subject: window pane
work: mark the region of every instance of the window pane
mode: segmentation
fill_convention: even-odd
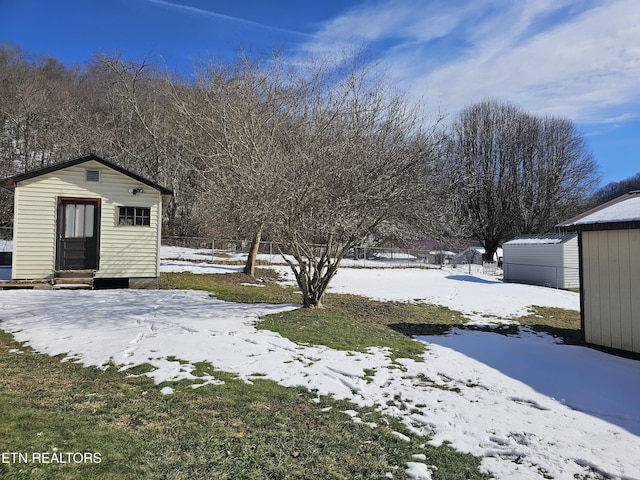
[[[76,205],[75,214],[75,232],[74,237],[84,237],[84,225],[85,205],[81,205]]]
[[[75,209],[75,205],[65,205],[65,229],[64,238],[70,238],[74,236],[74,227]]]
[[[121,225],[134,225],[134,207],[119,207],[119,218],[118,223]]]
[[[85,237],[93,237],[94,233],[94,205],[90,204],[86,206],[85,230]]]
[[[146,226],[150,225],[150,209],[148,208],[136,208],[136,215],[135,224],[138,225],[146,225]]]

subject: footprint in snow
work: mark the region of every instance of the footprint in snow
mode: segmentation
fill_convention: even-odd
[[[533,408],[544,411],[548,410],[552,410],[551,409],[543,405],[542,405],[536,401],[528,399],[517,397],[510,397],[509,400],[513,401],[513,402],[532,407]]]
[[[138,344],[144,337],[144,333],[139,333],[135,339],[130,341],[129,344]]]

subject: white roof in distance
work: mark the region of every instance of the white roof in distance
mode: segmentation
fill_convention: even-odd
[[[528,235],[522,235],[506,242],[502,245],[523,245],[546,244],[561,244],[577,237],[577,233],[546,233],[548,234]]]

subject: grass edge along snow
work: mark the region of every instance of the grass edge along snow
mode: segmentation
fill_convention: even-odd
[[[31,478],[35,475],[54,475],[58,478],[146,478],[166,476],[172,478],[248,478],[254,475],[276,478],[308,478],[312,473],[319,478],[401,478],[404,472],[408,478],[429,478],[432,471],[442,478],[489,478],[478,470],[480,459],[454,450],[447,445],[435,447],[424,443],[426,439],[409,432],[398,419],[383,416],[373,408],[357,406],[349,402],[319,395],[301,387],[283,387],[273,381],[257,378],[248,383],[202,362],[196,376],[213,375],[219,382],[194,389],[192,380],[155,384],[146,374],[149,369],[142,366],[131,369],[85,367],[77,363],[35,352],[29,347],[14,341],[11,335],[0,330],[0,363],[2,370],[0,404],[0,436],[3,440],[3,448],[13,452],[97,452],[101,461],[71,465],[60,463],[0,463],[0,473],[16,478]],[[170,388],[173,395],[163,395],[162,390]],[[189,363],[173,357],[176,362],[185,365]]]
[[[256,328],[271,330],[300,345],[323,345],[333,349],[365,352],[368,347],[389,348],[392,359],[407,358],[420,361],[425,346],[410,337],[443,334],[454,328],[486,329],[503,334],[517,334],[520,326],[526,326],[538,332],[545,332],[569,344],[579,344],[580,312],[555,307],[531,306],[527,315],[503,320],[494,316],[487,317],[485,325],[471,324],[465,315],[449,308],[420,301],[378,301],[359,295],[339,293],[328,293],[325,309],[296,309],[263,316],[256,323]],[[186,272],[161,273],[161,288],[205,290],[224,302],[295,304],[299,299],[295,289],[277,284],[278,274],[270,269],[258,269],[257,278],[252,279],[243,274],[198,274]],[[250,288],[254,285],[266,286],[260,289]]]

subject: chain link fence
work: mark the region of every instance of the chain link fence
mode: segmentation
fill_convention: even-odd
[[[412,267],[437,268],[450,263],[454,255],[450,252],[435,250],[427,251],[416,249],[404,249],[393,246],[363,246],[351,248],[341,263],[346,266],[351,266],[372,268],[379,267]],[[217,255],[248,254],[251,244],[250,240],[232,239],[214,239],[203,237],[172,237],[162,237],[162,245],[198,249],[204,254],[210,253],[213,260]],[[277,244],[269,241],[260,242],[258,254],[269,257],[264,259],[272,263],[284,263]],[[320,256],[326,248],[322,245],[311,245],[314,254]],[[282,251],[287,254],[286,248],[282,247]]]
[[[344,266],[371,268],[393,267],[402,268],[412,267],[421,268],[440,268],[445,265],[463,267],[454,261],[454,253],[442,250],[405,249],[394,246],[370,246],[362,245],[349,250],[342,262]],[[215,239],[207,237],[183,236],[164,236],[162,240],[162,246],[180,247],[200,250],[203,255],[209,255],[212,260],[235,255],[242,256],[248,254],[251,244],[250,240],[242,239]],[[13,229],[9,227],[0,227],[0,264],[11,264]],[[277,244],[269,241],[262,241],[259,246],[258,253],[267,263],[285,263]],[[482,266],[482,271],[486,273],[494,273],[498,268],[497,264],[490,262],[485,262]],[[322,245],[312,245],[315,255],[320,256],[326,248]],[[284,254],[289,253],[283,248]]]

